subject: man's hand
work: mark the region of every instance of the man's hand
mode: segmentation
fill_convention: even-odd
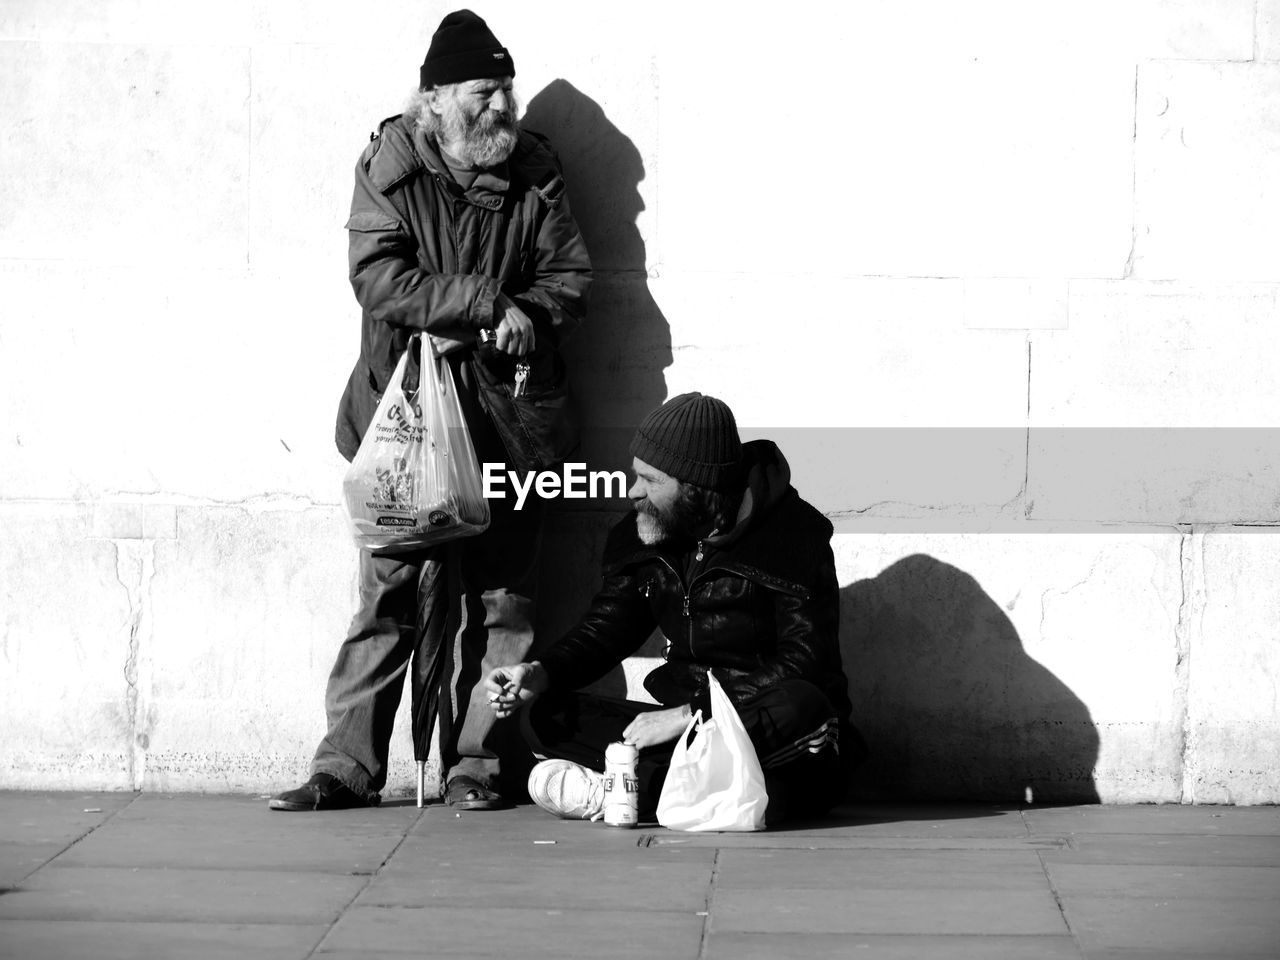
[[[524,356],[535,350],[536,340],[533,321],[505,294],[499,294],[495,304],[495,346],[498,351],[515,356]]]
[[[491,708],[499,719],[509,717],[525,704],[549,687],[549,679],[538,661],[495,668],[487,676],[484,682]]]
[[[635,717],[623,732],[623,742],[633,744],[642,749],[646,747],[663,744],[676,740],[684,731],[692,714],[688,705],[684,706],[642,713]]]

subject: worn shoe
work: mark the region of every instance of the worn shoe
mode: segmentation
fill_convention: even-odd
[[[505,804],[501,794],[469,776],[460,775],[448,780],[444,798],[448,806],[463,810],[493,810],[502,808]]]
[[[540,762],[531,771],[528,782],[528,791],[531,798],[542,809],[562,819],[600,820],[603,815],[604,779],[601,774],[567,760],[553,759]]]
[[[377,804],[379,798],[370,801],[354,792],[334,776],[324,773],[316,773],[304,784],[296,789],[279,793],[268,802],[271,810],[294,811],[334,810],[373,806]]]

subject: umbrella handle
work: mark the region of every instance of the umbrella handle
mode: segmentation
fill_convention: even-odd
[[[422,808],[424,804],[425,770],[425,761],[419,760],[417,763],[417,807]]]

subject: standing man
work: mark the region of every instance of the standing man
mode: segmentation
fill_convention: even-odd
[[[349,233],[350,278],[362,312],[361,351],[340,403],[336,433],[339,451],[351,460],[411,335],[423,331],[453,369],[478,457],[522,470],[547,468],[563,459],[577,441],[565,410],[567,384],[556,346],[583,320],[590,277],[589,257],[568,205],[558,160],[542,136],[518,128],[513,59],[478,15],[462,9],[443,18],[420,70],[420,85],[405,113],[384,121],[357,163]],[[316,750],[309,781],[270,800],[271,809],[291,811],[337,809],[378,804],[386,780],[390,736],[410,658],[420,643],[441,655],[428,657],[430,692],[439,691],[442,758],[448,803],[464,810],[503,806],[493,719],[480,682],[494,665],[521,661],[531,645],[536,560],[542,511],[530,501],[517,513],[509,500],[494,501],[491,528],[477,537],[411,553],[359,552],[360,604],[337,657],[326,690],[327,732]]]

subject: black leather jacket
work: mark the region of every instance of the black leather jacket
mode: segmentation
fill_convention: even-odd
[[[604,554],[602,587],[579,624],[539,658],[556,688],[574,689],[591,682],[639,649],[657,626],[666,638],[665,662],[645,678],[646,689],[665,706],[687,703],[709,715],[706,673],[710,667],[735,704],[784,678],[804,678],[824,691],[842,720],[849,717],[850,707],[838,640],[839,595],[830,539],[833,529],[829,521],[791,488],[785,459],[771,441],[746,444],[749,482],[737,523],[728,533],[680,548],[667,545],[645,546],[638,537],[634,512],[622,520],[610,531]]]

